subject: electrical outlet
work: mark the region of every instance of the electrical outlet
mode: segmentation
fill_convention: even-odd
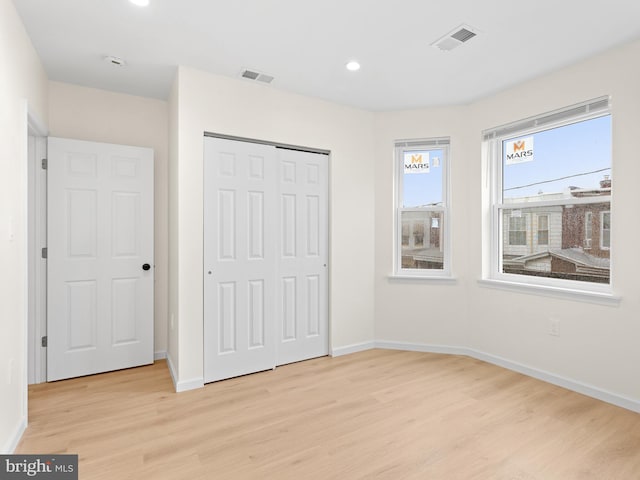
[[[560,335],[559,330],[559,326],[560,320],[556,318],[550,318],[549,325],[549,335],[555,336],[559,336]]]

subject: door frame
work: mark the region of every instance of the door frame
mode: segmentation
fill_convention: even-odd
[[[333,350],[332,333],[332,311],[331,306],[332,302],[331,287],[332,243],[332,232],[331,228],[332,222],[332,185],[331,181],[332,177],[332,157],[331,150],[313,147],[289,144],[278,142],[258,139],[205,131],[204,138],[208,137],[257,144],[267,145],[279,148],[327,155],[327,252],[327,342],[329,356]],[[203,375],[206,367],[204,361],[204,350],[205,346],[203,342]],[[202,287],[204,293],[204,273]],[[205,220],[203,208],[203,225]],[[203,298],[203,313],[204,311],[204,296]]]
[[[46,247],[46,169],[42,169],[42,160],[47,158],[47,128],[32,113],[27,112],[27,128],[28,132],[27,143],[27,249],[28,262],[27,283],[28,288],[27,301],[28,328],[27,343],[27,356],[28,384],[33,384],[46,382],[46,350],[41,346],[42,337],[46,335],[47,324],[46,309],[47,280],[46,275],[46,259],[42,259],[42,248]]]

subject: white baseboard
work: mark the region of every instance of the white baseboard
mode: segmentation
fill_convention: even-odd
[[[466,347],[391,341],[371,341],[331,349],[331,356],[336,357],[364,351],[376,348],[398,350],[466,356],[502,367],[581,394],[636,412],[640,413],[640,400],[613,393],[591,385],[519,363],[494,355]],[[198,378],[177,382],[177,378],[171,357],[167,355],[167,362],[176,392],[181,392],[204,387],[204,378]]]
[[[331,356],[334,357],[355,353],[375,348],[375,342],[371,341],[372,342],[366,342],[339,347],[333,348],[331,350]]]
[[[167,355],[167,364],[172,381],[174,385],[174,389],[176,389],[177,383],[177,373],[175,370],[174,364],[170,355],[168,353]]]
[[[23,417],[18,424],[14,432],[10,437],[2,448],[1,454],[13,454],[19,443],[27,427],[27,418]]]
[[[467,349],[468,356],[544,381],[567,389],[632,411],[640,413],[640,401],[621,395],[613,393],[585,383],[557,375],[546,371],[531,367],[500,357],[471,349]]]
[[[154,360],[159,360],[166,359],[167,357],[167,352],[165,351],[156,351],[158,352],[154,352]]]
[[[204,386],[204,380],[201,376],[197,378],[191,379],[178,382],[176,386],[176,393],[203,388]]]
[[[531,367],[497,356],[466,347],[419,344],[415,344],[407,342],[375,341],[375,348],[401,350],[470,356],[469,357],[499,366],[567,389],[632,411],[640,413],[640,401],[604,390],[594,386],[560,376],[546,371]]]
[[[170,355],[167,355],[166,357],[169,370],[174,386],[176,393],[192,390],[204,387],[204,379],[200,377],[201,378],[197,378],[181,381],[177,381],[177,373]]]
[[[437,353],[455,355],[468,355],[467,349],[461,347],[441,345],[419,344],[415,344],[407,342],[376,341],[374,348],[409,351],[413,351],[431,353]]]

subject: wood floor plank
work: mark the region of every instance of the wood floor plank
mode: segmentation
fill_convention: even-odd
[[[505,480],[640,479],[640,415],[468,357],[383,350],[374,350],[336,358],[321,358],[285,366],[278,369],[210,384],[202,389],[176,394],[164,361],[145,367],[29,387],[29,426],[16,453],[78,453],[81,479],[300,479],[490,479]]]

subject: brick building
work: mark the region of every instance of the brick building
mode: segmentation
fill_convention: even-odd
[[[561,194],[546,195],[545,198],[535,197],[537,201],[557,200],[557,205],[509,210],[503,210],[503,272],[579,280],[603,283],[608,283],[610,276],[610,233],[611,221],[610,208],[611,180],[607,175],[600,183],[600,188],[584,189],[572,187]],[[593,199],[593,197],[602,197],[603,202],[575,203],[575,199]],[[534,196],[510,200],[516,204],[534,200]]]

